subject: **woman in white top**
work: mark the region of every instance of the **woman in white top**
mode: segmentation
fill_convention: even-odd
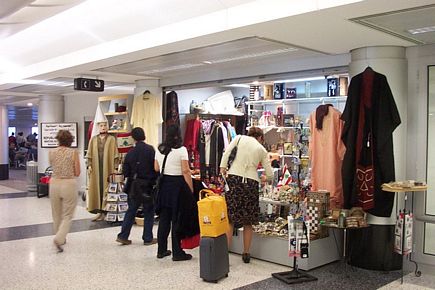
[[[179,199],[181,195],[187,191],[193,196],[193,185],[188,160],[188,153],[186,148],[182,145],[182,141],[180,128],[176,125],[172,125],[167,128],[165,141],[159,146],[155,156],[155,171],[163,170],[163,177],[161,183],[156,207],[156,211],[159,215],[159,223],[157,236],[158,240],[158,249],[157,258],[163,258],[172,254],[173,256],[173,261],[191,260],[192,256],[184,252],[181,248],[180,243],[180,239],[174,227],[178,217],[179,205]],[[172,238],[172,252],[167,249],[167,241],[170,230]],[[167,159],[163,169],[165,155],[167,155]]]
[[[228,146],[221,160],[220,167],[222,175],[228,174],[227,182],[231,191],[226,193],[226,199],[230,224],[230,228],[227,233],[228,241],[230,244],[234,226],[237,228],[243,226],[243,233],[244,249],[242,257],[245,263],[249,263],[250,257],[249,253],[253,231],[252,224],[258,224],[260,211],[259,204],[259,179],[257,169],[260,162],[265,170],[265,176],[262,176],[262,181],[271,180],[273,176],[273,172],[270,163],[266,150],[261,143],[264,141],[262,129],[256,127],[251,127],[248,132],[248,136],[237,136]],[[237,146],[237,153],[231,167],[227,170],[228,161],[230,153],[235,146]]]

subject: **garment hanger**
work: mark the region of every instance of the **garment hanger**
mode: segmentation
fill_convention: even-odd
[[[146,100],[150,98],[149,95],[151,94],[149,90],[145,90],[143,94],[143,100]]]

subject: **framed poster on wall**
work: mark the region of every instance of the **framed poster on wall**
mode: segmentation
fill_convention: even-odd
[[[59,130],[66,130],[70,131],[74,138],[73,142],[70,147],[77,148],[78,146],[78,125],[75,121],[70,123],[41,123],[40,137],[41,143],[41,148],[54,148],[58,146],[58,142],[55,138]]]

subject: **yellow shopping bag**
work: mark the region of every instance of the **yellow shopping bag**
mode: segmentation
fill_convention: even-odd
[[[201,237],[217,237],[227,232],[229,225],[226,202],[224,197],[215,194],[210,190],[205,189],[200,191],[200,199],[197,204],[198,204],[198,213],[199,217],[200,233]],[[201,195],[205,195],[204,199]]]

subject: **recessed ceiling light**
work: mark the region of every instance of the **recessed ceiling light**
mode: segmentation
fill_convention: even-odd
[[[285,83],[300,82],[307,81],[320,80],[324,80],[325,78],[324,76],[320,76],[318,77],[314,77],[300,78],[296,79],[280,80],[274,81],[274,83]]]
[[[210,61],[203,61],[204,64],[212,64],[212,62]]]
[[[27,102],[27,106],[31,107],[32,105],[33,107],[33,103],[29,102],[28,104]]]
[[[412,29],[409,29],[406,31],[413,35],[425,33],[431,32],[435,32],[435,26],[427,26],[429,27],[416,28]]]

